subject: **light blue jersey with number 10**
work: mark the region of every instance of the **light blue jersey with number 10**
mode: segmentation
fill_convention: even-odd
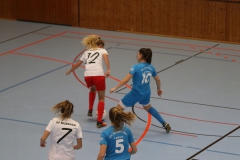
[[[150,87],[150,79],[153,75],[154,78],[157,74],[155,69],[152,65],[145,62],[140,62],[140,63],[133,65],[129,72],[133,76],[132,78],[133,84],[132,89],[136,91],[140,94],[146,94],[150,92],[151,92]]]

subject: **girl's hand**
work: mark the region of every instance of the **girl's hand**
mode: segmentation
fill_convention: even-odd
[[[108,70],[105,74],[106,77],[110,76],[110,70]]]
[[[42,147],[46,147],[46,142],[40,142],[40,146]]]
[[[72,72],[68,71],[66,72],[66,76],[70,74]]]
[[[157,92],[158,96],[160,96],[161,98],[162,93],[163,93],[161,89],[158,89]]]
[[[115,88],[111,88],[110,91],[110,93],[112,93],[117,89]]]

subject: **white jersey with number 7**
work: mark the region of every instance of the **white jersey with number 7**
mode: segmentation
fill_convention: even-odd
[[[79,138],[82,138],[82,132],[81,127],[78,122],[77,122],[70,118],[64,119],[64,121],[63,121],[59,118],[53,118],[45,129],[51,133],[50,148],[48,158],[50,160],[57,160],[61,159],[68,160],[75,160],[75,157],[73,145],[74,141]]]

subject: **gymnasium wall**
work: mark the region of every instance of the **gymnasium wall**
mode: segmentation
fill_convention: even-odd
[[[0,18],[21,20],[39,22],[58,24],[79,26],[78,25],[78,21],[79,23],[78,16],[78,6],[79,8],[78,1],[80,0],[0,0]]]
[[[0,18],[14,19],[39,22],[70,25],[75,26],[107,30],[112,30],[156,34],[193,38],[240,43],[240,0],[117,0],[98,0],[94,2],[87,0],[0,0]]]

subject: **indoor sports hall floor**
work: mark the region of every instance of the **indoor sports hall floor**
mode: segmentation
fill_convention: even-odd
[[[165,120],[171,124],[172,132],[167,134],[164,129],[159,128],[160,124],[153,118],[149,117],[147,113],[137,103],[134,110],[140,119],[136,119],[131,128],[135,139],[139,142],[137,154],[132,156],[132,160],[183,160],[188,158],[235,129],[240,125],[240,45],[156,36],[90,29],[48,24],[16,21],[0,20],[0,81],[0,154],[1,160],[40,160],[47,159],[49,145],[44,149],[39,146],[39,140],[47,124],[55,115],[49,110],[57,103],[67,99],[74,103],[75,111],[72,118],[80,123],[83,131],[83,148],[75,152],[77,159],[92,160],[96,159],[99,149],[99,135],[104,128],[96,129],[96,120],[87,116],[88,106],[88,89],[84,86],[83,67],[76,70],[74,74],[66,76],[65,72],[71,67],[71,63],[78,60],[84,50],[80,43],[81,39],[88,34],[99,34],[106,43],[105,47],[108,51],[111,67],[111,77],[107,78],[106,107],[107,111],[117,103],[129,90],[129,86],[123,87],[115,93],[109,94],[110,88],[115,86],[128,72],[132,65],[136,63],[136,54],[140,48],[151,48],[153,52],[153,64],[160,75],[163,93],[162,97],[157,96],[154,79],[151,80],[152,97],[150,102],[162,115]],[[193,159],[206,160],[240,160],[240,130],[238,129],[199,154]],[[97,98],[94,107],[96,112]],[[149,124],[150,120],[153,125],[149,126],[145,121]],[[133,111],[129,107],[126,111]],[[105,119],[109,126],[109,120]]]

